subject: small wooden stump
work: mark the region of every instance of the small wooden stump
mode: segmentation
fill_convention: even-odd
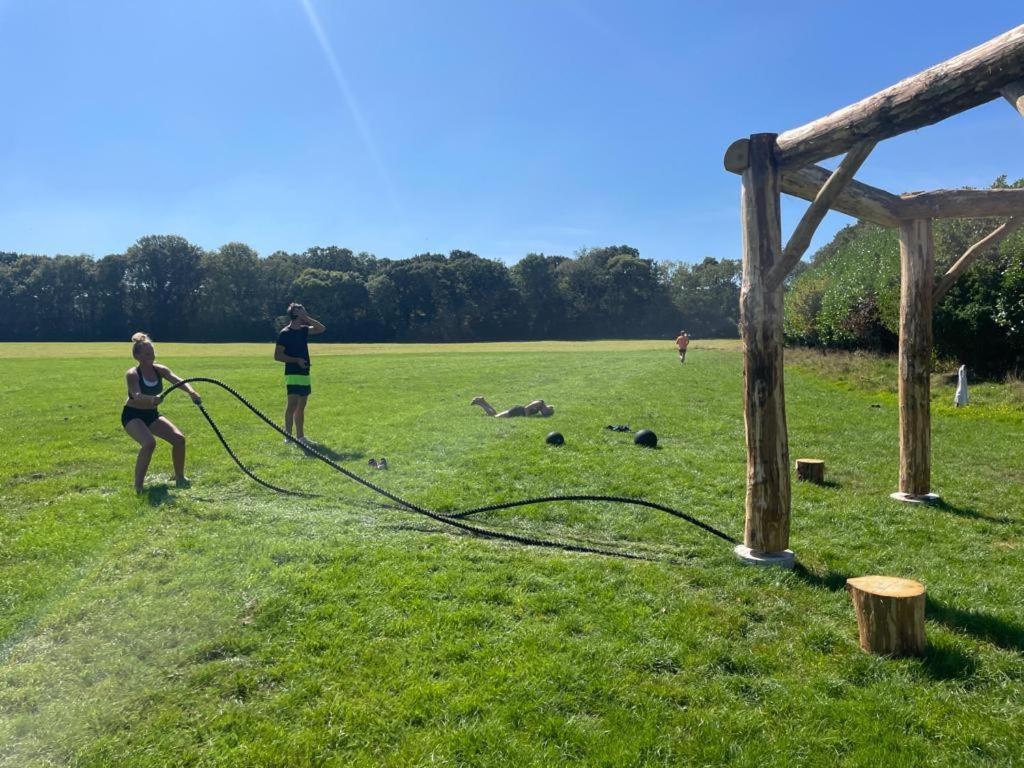
[[[894,656],[922,656],[925,649],[924,615],[925,611],[925,587],[917,581],[885,576],[871,575],[847,579],[846,586],[851,595],[857,617],[860,645],[863,650],[879,655]]]
[[[798,480],[809,481],[819,485],[824,483],[825,462],[823,460],[802,458],[795,461],[796,474]]]

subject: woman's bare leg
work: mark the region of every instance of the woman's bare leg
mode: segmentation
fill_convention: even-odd
[[[471,404],[480,406],[488,416],[497,416],[498,414],[494,408],[487,402],[483,396],[476,396],[471,402]]]
[[[136,492],[142,492],[145,478],[156,444],[155,440],[146,424],[140,419],[132,419],[124,427],[127,433],[140,444],[140,448],[135,465],[134,488]]]
[[[184,470],[185,462],[186,442],[185,437],[176,426],[165,417],[161,417],[149,425],[149,430],[156,436],[170,443],[172,447],[172,459],[176,481],[181,482],[187,481]]]

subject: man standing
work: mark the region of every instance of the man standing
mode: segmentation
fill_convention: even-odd
[[[685,360],[686,353],[689,342],[689,334],[685,331],[680,331],[676,340],[676,344],[678,351],[680,363],[683,364]]]
[[[274,360],[285,364],[285,380],[287,392],[287,403],[285,413],[285,431],[291,436],[293,429],[293,421],[297,440],[305,445],[306,439],[304,432],[304,413],[308,396],[311,392],[310,361],[308,346],[308,335],[321,335],[326,329],[324,325],[309,316],[304,307],[298,303],[291,303],[288,307],[289,324],[279,333],[275,349]]]

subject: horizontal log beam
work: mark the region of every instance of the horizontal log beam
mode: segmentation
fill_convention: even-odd
[[[896,212],[900,203],[900,198],[892,193],[855,181],[850,181],[831,203],[831,209],[886,227],[897,227],[900,217]],[[817,198],[821,190],[832,176],[832,172],[819,166],[809,166],[801,169],[791,169],[782,174],[780,182],[782,192],[812,202]],[[741,175],[749,164],[749,139],[741,139],[734,142],[726,151],[723,164],[727,171]]]
[[[869,139],[878,141],[932,124],[998,98],[1002,88],[1024,79],[1024,24],[987,42],[860,101],[803,126],[780,134],[777,140],[777,161],[783,169],[803,166],[841,154],[857,143]]]
[[[831,203],[831,209],[867,221],[886,227],[897,227],[900,217],[897,212],[900,201],[899,197],[884,190],[852,180],[848,183]],[[808,167],[784,172],[781,176],[781,189],[784,193],[813,202],[822,188],[832,175],[830,171],[819,166]]]
[[[874,147],[876,142],[868,141],[854,147],[847,154],[836,171],[832,173],[806,211],[791,236],[778,263],[774,265],[766,280],[769,290],[780,285],[800,260],[808,247],[817,228],[835,201],[859,169]]]
[[[1006,100],[1015,108],[1022,117],[1024,117],[1024,80],[1011,84],[1001,89],[1001,93]]]
[[[996,189],[978,190],[964,189],[909,193],[900,196],[896,211],[900,219],[909,219],[1009,217],[1024,216],[1024,189]]]
[[[983,254],[989,249],[995,247],[1024,224],[1024,218],[1010,219],[970,247],[947,271],[935,287],[933,293],[933,306],[937,304],[959,277]]]

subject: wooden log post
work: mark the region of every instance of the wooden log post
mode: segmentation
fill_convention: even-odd
[[[788,550],[790,521],[790,477],[783,379],[783,286],[769,286],[767,277],[782,255],[779,171],[775,157],[775,134],[754,134],[749,141],[749,164],[742,174],[741,203],[743,262],[740,307],[744,354],[744,407],[747,460],[747,482],[744,543],[736,548],[737,557],[748,563],[794,567],[793,553]]]
[[[1024,117],[1024,79],[1010,84],[1001,89],[1001,93],[1006,100],[1015,108],[1022,117]]]
[[[934,282],[934,267],[932,223],[927,218],[901,222],[899,233],[901,268],[901,293],[899,335],[899,491],[891,495],[899,500],[918,501],[937,499],[930,492],[930,371],[932,347],[932,301]]]
[[[798,480],[811,482],[819,485],[824,483],[825,462],[823,460],[802,458],[796,460],[795,465],[796,475]]]
[[[851,595],[857,618],[860,647],[864,650],[875,654],[891,656],[921,656],[925,650],[925,588],[917,581],[891,577],[873,575],[847,579],[846,586]]]

